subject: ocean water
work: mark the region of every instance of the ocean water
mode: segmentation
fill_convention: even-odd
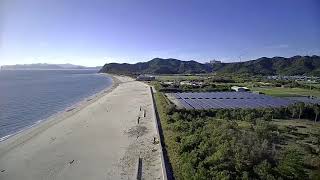
[[[0,141],[5,139],[12,135],[36,124],[57,113],[62,111],[88,97],[97,93],[106,88],[111,87],[112,83],[112,79],[103,75],[97,74],[95,70],[48,70],[26,71],[20,70],[18,71],[0,71]]]

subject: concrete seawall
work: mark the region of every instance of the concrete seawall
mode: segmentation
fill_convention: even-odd
[[[162,128],[158,111],[155,100],[153,88],[151,87],[150,86],[150,91],[152,98],[155,121],[155,124],[159,138],[160,143],[161,147],[161,163],[163,175],[163,179],[166,180],[173,180],[174,178],[171,165],[169,161],[169,160],[165,146],[164,137]]]

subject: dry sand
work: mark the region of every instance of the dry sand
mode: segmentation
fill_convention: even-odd
[[[94,98],[88,100],[81,105],[69,111],[54,117],[38,126],[28,130],[9,139],[0,143],[0,179],[20,180],[57,179],[135,179],[138,158],[141,157],[142,161],[142,179],[162,179],[162,174],[160,154],[160,143],[153,143],[154,136],[158,139],[155,124],[151,97],[149,86],[143,83],[135,81],[127,77],[120,77],[118,76],[114,78],[114,86],[112,90],[106,91]]]

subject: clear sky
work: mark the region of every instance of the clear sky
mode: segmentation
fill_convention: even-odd
[[[320,0],[204,0],[0,0],[0,65],[9,64],[40,63],[70,63],[91,66],[102,65],[108,62],[127,62],[132,63],[151,59],[155,57],[168,57],[205,62],[211,59],[217,59],[225,61],[238,61],[239,57],[243,60],[253,59],[263,56],[284,56],[320,54]]]

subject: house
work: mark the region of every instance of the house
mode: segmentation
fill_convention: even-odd
[[[189,86],[193,84],[189,81],[182,81],[181,80],[180,85],[189,85]]]
[[[193,81],[182,81],[181,80],[180,85],[184,85],[196,87],[199,87],[203,85],[203,82]]]
[[[244,87],[232,86],[231,89],[238,92],[243,92],[250,91],[250,89],[246,87]]]
[[[163,84],[168,85],[174,85],[176,83],[172,81],[166,81],[164,82],[163,83]]]
[[[221,61],[214,59],[209,62],[211,64],[218,64],[223,63]]]
[[[144,75],[140,75],[135,79],[138,81],[154,81],[155,79],[155,77],[151,75],[142,74]]]

